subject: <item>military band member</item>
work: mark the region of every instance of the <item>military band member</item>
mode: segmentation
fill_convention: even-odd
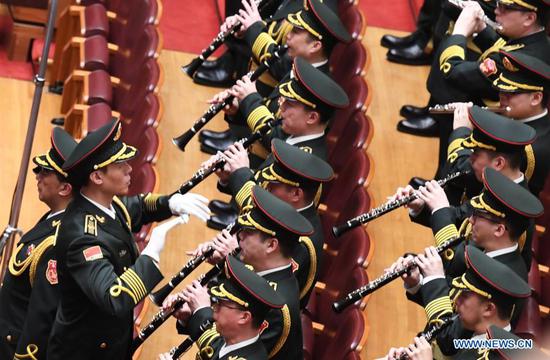
[[[312,235],[313,230],[311,224],[292,207],[260,187],[256,186],[252,189],[253,208],[238,218],[239,233],[235,236],[222,236],[215,239],[213,243],[218,253],[218,261],[239,247],[239,256],[242,261],[253,268],[255,272],[269,282],[283,300],[285,305],[279,310],[272,310],[267,314],[260,333],[260,338],[267,350],[269,359],[302,359],[302,340],[299,299],[299,287],[292,270],[292,254],[298,245],[300,237]],[[183,332],[189,331],[181,321],[185,322],[194,311],[188,307],[176,314],[178,318],[178,331]],[[197,309],[193,316],[199,319],[198,324],[212,317],[212,310],[208,308]],[[195,282],[188,291],[204,293],[199,284]],[[177,297],[170,296],[163,306],[168,309]],[[198,252],[204,251],[199,247]]]
[[[421,284],[418,290],[430,324],[438,322],[456,312],[459,316],[450,326],[442,330],[436,338],[437,345],[443,354],[448,356],[457,354],[460,350],[454,347],[453,339],[484,338],[487,327],[491,325],[495,325],[508,331],[511,330],[511,320],[524,300],[531,295],[531,290],[528,284],[509,267],[484,253],[475,246],[470,245],[465,248],[465,258],[467,269],[463,274],[453,279],[450,287],[446,278],[441,259],[433,247],[427,248],[425,254],[420,255],[417,262],[418,268],[412,271],[405,281],[409,286],[415,282]],[[424,277],[420,281],[420,272]]]
[[[272,164],[254,173],[249,167],[247,152],[241,147],[235,147],[230,150],[231,155],[225,157],[229,175],[228,186],[240,211],[244,211],[252,206],[252,188],[257,184],[266,189],[279,198],[292,206],[312,224],[314,231],[312,236],[300,238],[300,244],[292,256],[296,275],[300,288],[301,308],[306,306],[322,266],[322,261],[324,238],[321,221],[317,211],[318,201],[322,191],[322,184],[326,183],[332,179],[334,174],[330,165],[316,156],[295,146],[289,144],[279,139],[273,139],[271,148],[274,160]]]
[[[51,148],[47,153],[33,157],[33,163],[37,166],[32,170],[36,175],[39,200],[48,206],[48,212],[41,217],[37,224],[22,237],[12,255],[0,292],[0,358],[5,359],[33,358],[38,359],[45,359],[48,339],[57,308],[58,298],[58,288],[57,263],[54,251],[56,233],[65,209],[72,198],[72,187],[67,180],[67,174],[62,169],[63,163],[76,146],[76,141],[62,129],[55,127],[51,135]]]
[[[127,194],[131,179],[130,175],[132,168],[127,162],[136,155],[137,149],[121,142],[121,121],[111,121],[95,131],[89,133],[77,146],[62,167],[75,191],[74,198],[66,211],[59,229],[55,248],[58,266],[60,302],[48,346],[48,359],[131,359],[130,351],[133,329],[133,309],[162,278],[158,265],[160,254],[164,246],[166,230],[175,224],[173,220],[154,229],[150,240],[140,255],[132,233],[140,230],[142,224],[165,219],[174,214],[181,215],[192,214],[205,221],[208,216],[204,200],[193,194],[166,196],[151,194],[118,198],[118,196]]]
[[[196,308],[188,321],[188,327],[191,338],[196,341],[199,349],[197,357],[204,360],[209,359],[223,360],[236,359],[246,360],[250,359],[261,360],[268,360],[268,354],[260,338],[263,323],[269,311],[273,309],[282,309],[285,304],[283,300],[266,280],[249,269],[241,261],[230,255],[225,259],[225,278],[221,283],[209,289],[210,299],[205,296],[205,290],[197,292],[192,286],[182,292],[182,298]],[[202,313],[197,311],[201,307],[212,307],[212,315],[215,325],[210,327],[203,322]],[[172,359],[165,354],[161,359]]]
[[[535,129],[537,137],[532,145],[526,147],[525,158],[522,164],[522,169],[529,181],[529,188],[537,196],[544,186],[545,181],[550,169],[550,118],[547,107],[550,91],[550,66],[547,62],[550,58],[548,57],[541,59],[527,55],[519,51],[510,52],[500,51],[504,68],[498,78],[494,80],[493,85],[499,92],[501,107],[510,109],[505,115],[526,124]]]

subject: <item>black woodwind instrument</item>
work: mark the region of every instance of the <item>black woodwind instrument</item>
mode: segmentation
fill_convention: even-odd
[[[455,109],[451,104],[447,104],[441,105],[442,104],[438,104],[428,108],[428,112],[431,114],[453,114]],[[481,107],[482,109],[493,112],[499,114],[505,114],[511,110],[512,109],[508,106],[503,108],[504,107],[498,107],[492,106],[494,107]]]
[[[210,120],[227,106],[233,102],[234,96],[230,95],[220,103],[210,105],[206,112],[196,121],[191,128],[181,135],[171,140],[181,151],[185,151],[186,146],[196,133],[198,133]],[[252,71],[245,75],[245,77],[249,77],[251,81],[254,81],[262,75],[274,62],[282,57],[287,50],[287,46],[280,46],[274,53],[274,55],[262,63],[256,70]]]
[[[220,31],[212,41],[210,45],[202,51],[200,55],[194,59],[187,65],[181,67],[182,71],[184,72],[192,78],[197,70],[202,64],[205,61],[231,36],[232,36],[240,30],[242,24],[238,21],[232,28],[227,31]],[[260,13],[274,0],[258,0],[254,2],[259,8]]]
[[[345,308],[366,296],[381,288],[417,266],[415,257],[412,261],[405,266],[398,268],[391,272],[389,272],[361,287],[348,293],[344,298],[333,303],[333,310],[338,313],[342,312]],[[455,237],[447,241],[436,247],[437,252],[441,254],[445,251],[457,245],[465,239],[465,237]]]
[[[173,347],[170,351],[169,353],[170,355],[173,360],[177,360],[185,353],[191,348],[194,342],[191,338],[192,337],[187,337],[184,341],[177,346]],[[212,323],[209,318],[200,325],[200,329],[201,333],[205,331],[211,327]]]
[[[364,213],[346,221],[346,222],[340,225],[333,226],[332,232],[335,237],[338,237],[344,233],[358,226],[366,223],[411,202],[417,198],[417,194],[411,194],[411,195],[403,198],[387,202],[380,206],[370,210],[369,212]],[[450,174],[444,178],[437,181],[440,186],[444,186],[450,181],[467,174],[470,171],[461,171]]]
[[[486,15],[481,16],[481,20],[485,22],[485,23],[496,31],[498,32],[503,30],[503,29],[502,25],[491,19]],[[449,0],[449,3],[460,9],[462,9],[465,7],[466,1],[464,0]]]
[[[197,256],[189,260],[179,272],[173,276],[171,280],[159,290],[149,295],[150,298],[155,305],[161,306],[165,299],[172,291],[180,283],[209,257],[213,254],[214,250],[211,246],[204,253]]]
[[[132,344],[131,351],[133,353],[143,344],[145,340],[159,328],[175,311],[185,304],[184,299],[178,299],[168,311],[159,310],[154,316],[150,323],[141,329]],[[223,261],[214,266],[206,273],[200,276],[198,280],[203,287],[223,271],[225,262]]]
[[[424,331],[419,333],[416,337],[423,337],[428,343],[435,339],[440,332],[451,324],[457,319],[459,315],[455,313],[455,315],[447,317],[440,322],[430,326]],[[406,360],[410,359],[406,353],[402,353],[398,358],[398,360]]]
[[[197,171],[191,178],[181,185],[179,189],[175,192],[171,195],[173,195],[177,193],[184,194],[188,192],[205,179],[217,170],[222,168],[226,162],[219,154],[218,157],[214,163],[210,167],[206,168],[202,168]],[[261,127],[247,138],[240,140],[244,148],[247,148],[255,142],[260,139],[270,131],[273,128],[280,124],[282,120],[280,119],[274,119],[269,121]]]

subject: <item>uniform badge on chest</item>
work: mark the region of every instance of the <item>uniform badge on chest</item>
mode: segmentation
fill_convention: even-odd
[[[31,255],[35,247],[34,244],[31,244],[27,247],[26,254],[27,257]]]
[[[58,284],[57,265],[57,264],[56,260],[49,260],[48,262],[48,266],[46,270],[46,278],[51,285],[55,285]]]
[[[126,249],[122,249],[120,250],[119,251],[119,255],[121,258],[125,256],[126,254],[127,256],[127,251]]]

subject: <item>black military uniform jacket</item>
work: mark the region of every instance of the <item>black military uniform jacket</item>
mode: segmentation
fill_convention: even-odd
[[[285,306],[281,309],[274,309],[270,310],[260,330],[260,339],[268,353],[268,358],[272,360],[303,360],[302,339],[299,300],[298,298],[299,292],[298,284],[290,266],[281,269],[263,276],[285,301]],[[200,325],[208,321],[213,323],[212,316],[212,309],[210,307],[200,309],[194,313],[187,328],[183,328],[178,321],[177,325],[179,333],[187,333],[194,329],[198,329]],[[215,329],[204,332],[203,337],[198,340],[200,349],[210,346],[210,343],[219,337]],[[190,333],[193,338],[197,338],[197,333]],[[203,360],[211,358],[202,356]],[[202,355],[207,352],[201,352]]]
[[[525,123],[534,128],[537,136],[534,143],[530,146],[526,146],[526,163],[522,167],[529,181],[529,188],[533,194],[537,196],[543,188],[550,169],[550,117],[546,111],[542,116]]]
[[[40,219],[38,223],[21,238],[9,262],[9,270],[5,276],[3,285],[0,291],[0,359],[13,359],[15,354],[27,357],[31,352],[36,359],[45,359],[48,339],[57,308],[58,298],[58,290],[57,265],[53,248],[55,241],[55,234],[64,213],[57,213],[48,219],[48,212]]]
[[[119,199],[115,197],[112,203],[116,213],[116,220],[86,199],[81,195],[77,195],[66,211],[58,235],[56,249],[58,265],[61,299],[50,339],[47,359],[131,359],[130,347],[133,333],[133,309],[163,277],[153,259],[147,256],[140,256],[132,234],[140,229],[143,224],[168,218],[171,214],[168,205],[168,197],[149,194]]]

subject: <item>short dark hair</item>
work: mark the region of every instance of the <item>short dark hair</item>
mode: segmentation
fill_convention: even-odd
[[[546,4],[541,4],[543,5],[539,6],[536,12],[537,24],[541,26],[545,27],[548,25],[550,12],[548,10],[547,6],[544,5]]]
[[[507,162],[512,169],[520,169],[522,162],[523,158],[524,160],[525,155],[524,151],[503,152],[499,152],[489,151],[490,154],[493,160],[496,156],[501,156],[506,159]]]

